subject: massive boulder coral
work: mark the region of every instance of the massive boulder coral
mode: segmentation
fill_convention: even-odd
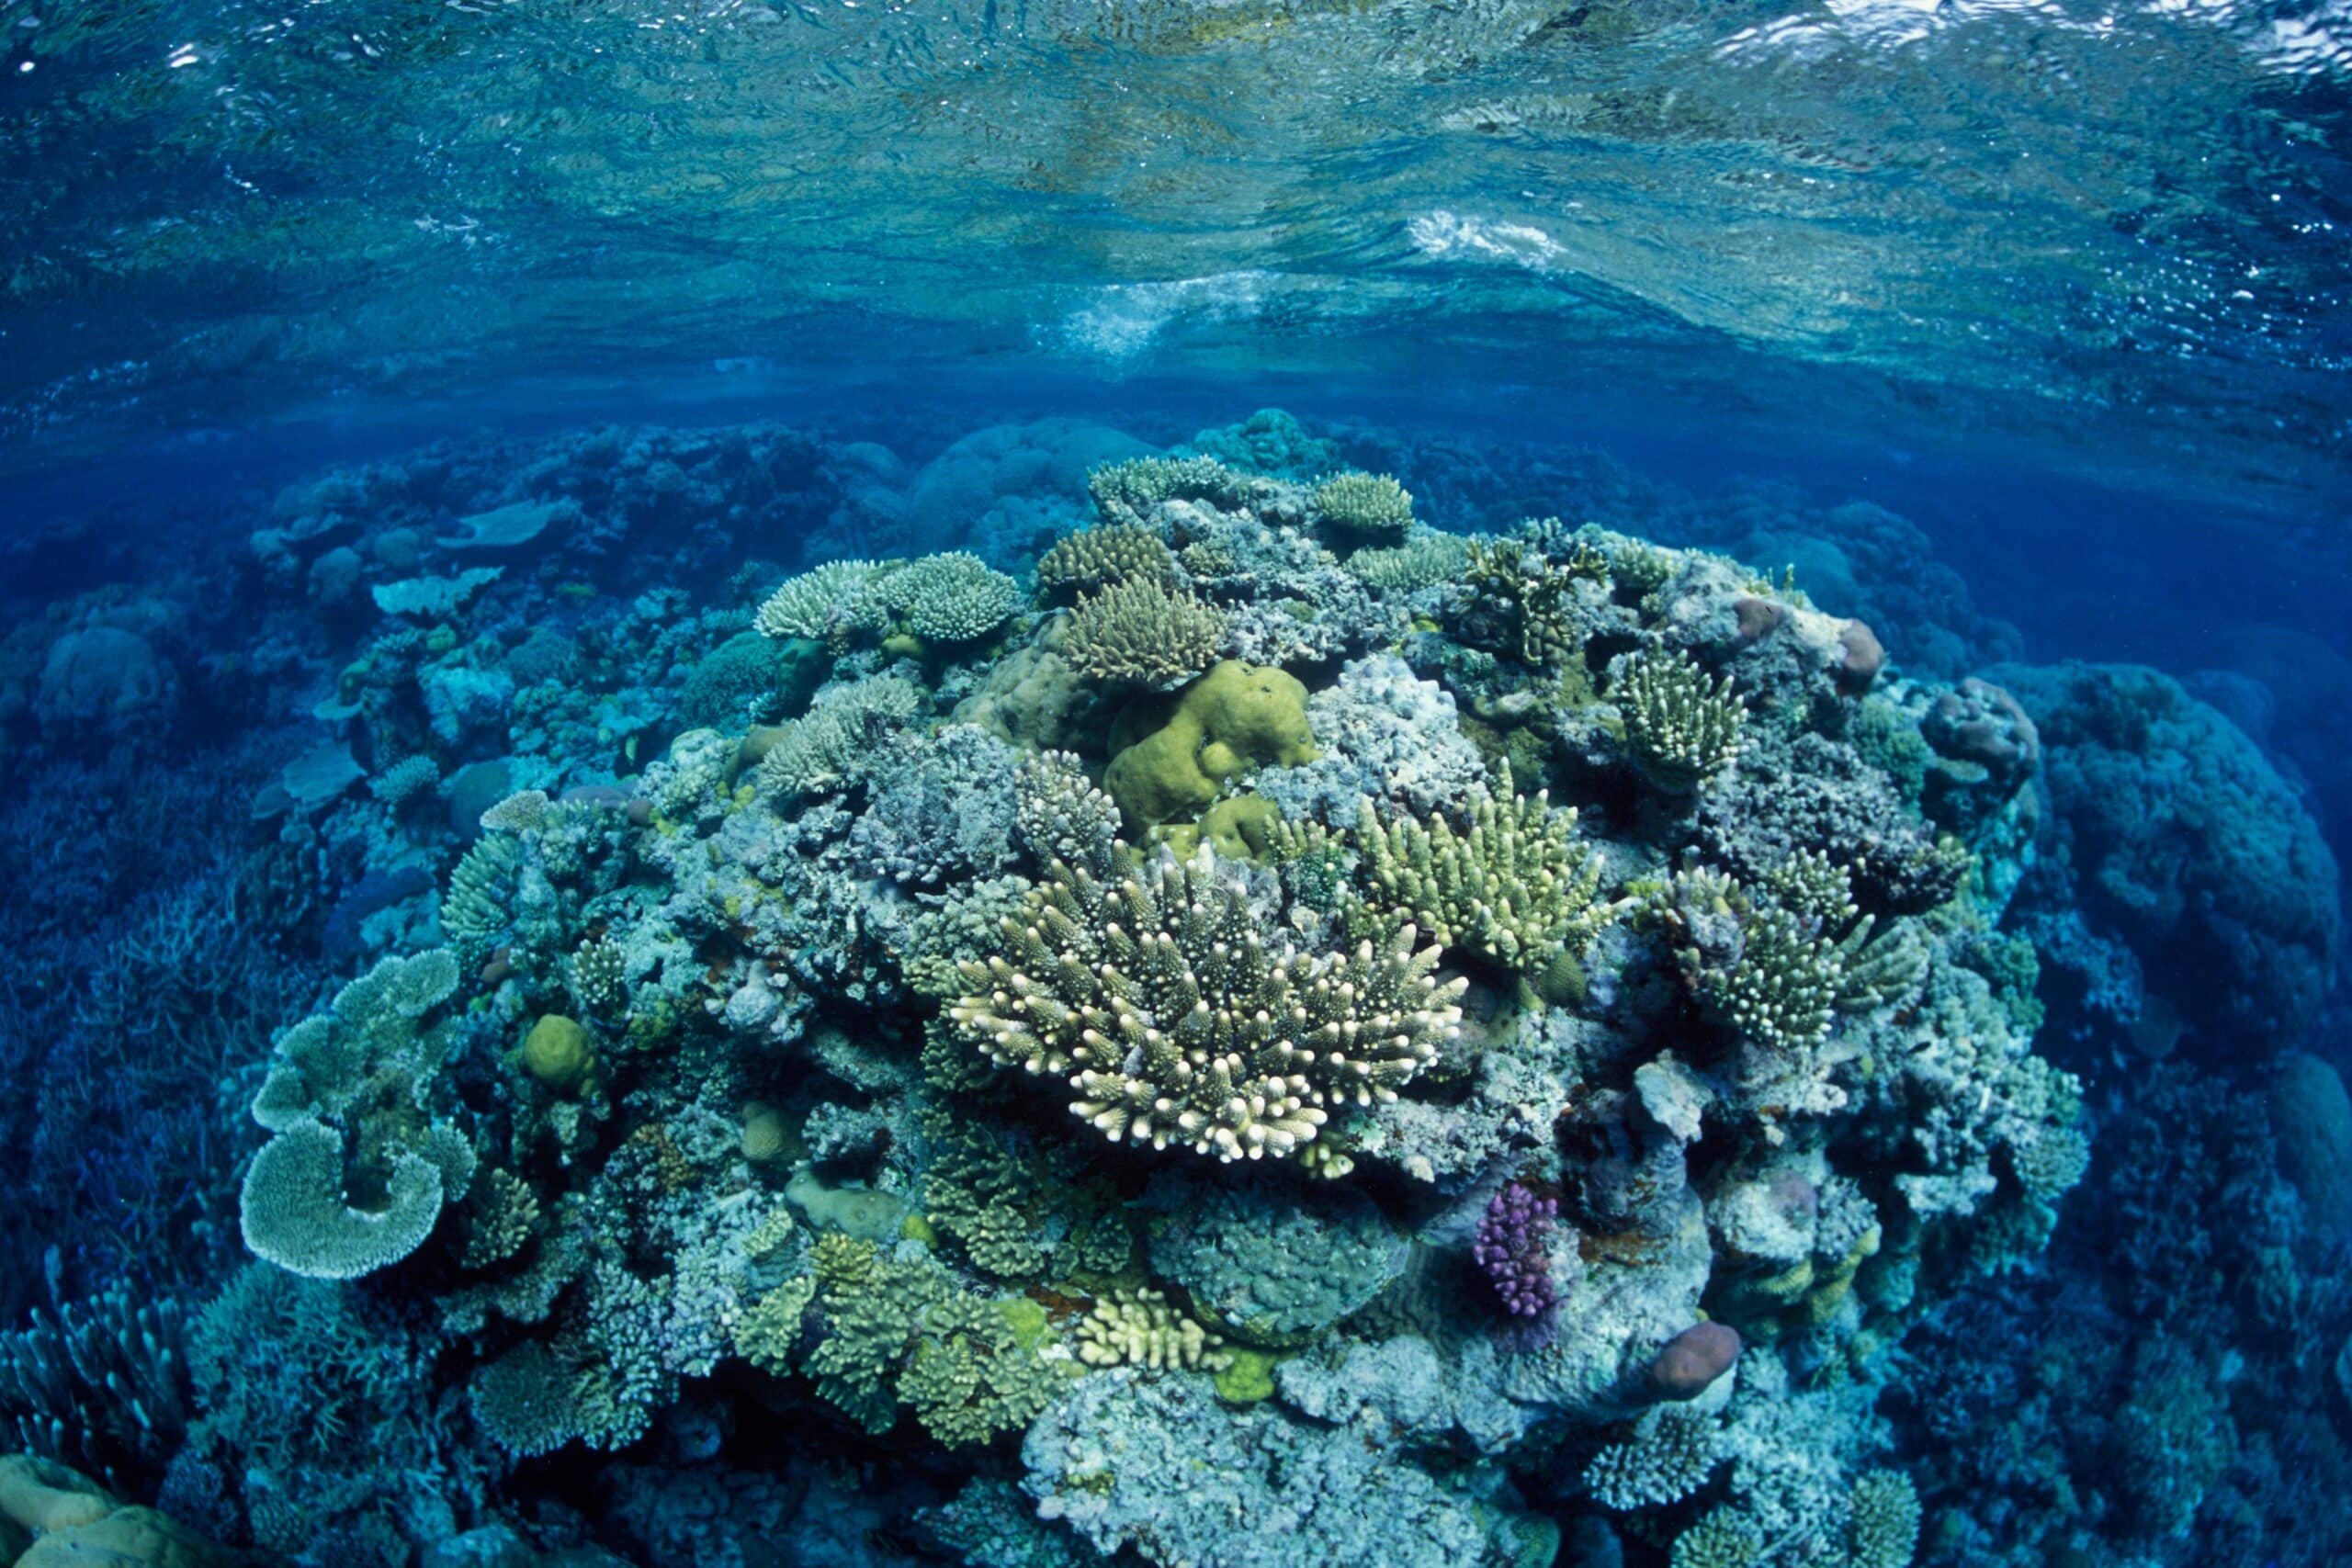
[[[1216,801],[1221,787],[1255,767],[1292,765],[1312,761],[1317,753],[1306,716],[1306,687],[1287,672],[1227,659],[1169,698],[1140,699],[1121,712],[1111,735],[1114,753],[1104,774],[1104,787],[1137,828],[1156,827],[1193,817]]]
[[[2165,674],[2143,667],[2075,663],[2048,669],[2007,666],[1990,672],[2031,715],[2046,753],[2048,784],[2061,832],[2059,846],[2091,918],[2119,931],[2167,987],[2169,999],[2223,1052],[2272,1051],[2295,1043],[2316,1012],[2341,953],[2340,882],[2335,859],[2301,802],[2247,737]]]

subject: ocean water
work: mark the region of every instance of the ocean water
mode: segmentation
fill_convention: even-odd
[[[2352,1562],[2352,1062],[2339,856],[2352,835],[2352,9],[2330,1],[1247,0],[1056,3],[0,0],[0,1555],[23,1564],[1155,1568],[2293,1568]]]

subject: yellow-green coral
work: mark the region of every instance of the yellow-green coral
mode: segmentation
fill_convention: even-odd
[[[523,1066],[541,1084],[557,1092],[568,1092],[586,1078],[594,1057],[587,1031],[576,1021],[561,1014],[547,1014],[537,1019],[526,1037],[520,1055]]]
[[[1469,563],[1470,543],[1457,535],[1429,531],[1394,547],[1375,547],[1356,550],[1344,560],[1345,569],[1371,587],[1392,592],[1411,592],[1458,578]]]
[[[1394,477],[1351,470],[1324,479],[1310,495],[1310,503],[1318,521],[1346,534],[1401,539],[1413,522],[1411,495]]]
[[[1621,907],[1600,897],[1602,869],[1599,857],[1584,852],[1572,836],[1577,815],[1573,809],[1552,810],[1545,791],[1531,798],[1512,795],[1507,768],[1500,797],[1481,784],[1464,798],[1465,825],[1459,829],[1443,815],[1422,819],[1383,803],[1364,801],[1354,840],[1362,854],[1362,904],[1385,925],[1408,920],[1445,946],[1474,952],[1506,967],[1540,974],[1562,953],[1575,959],[1617,915]]]
[[[984,1443],[1001,1433],[1024,1427],[1049,1404],[1060,1384],[1077,1370],[1068,1360],[1049,1361],[1035,1348],[1037,1337],[1021,1334],[1023,1303],[1017,1298],[1001,1303],[955,1294],[940,1301],[923,1315],[921,1338],[898,1384],[898,1393],[933,1437],[951,1447]]]
[[[1174,578],[1174,561],[1164,541],[1149,528],[1115,523],[1087,529],[1063,537],[1043,554],[1037,568],[1039,581],[1050,587],[1093,588],[1114,581],[1138,580],[1167,581]]]
[[[1105,773],[1104,786],[1132,823],[1143,828],[1194,818],[1216,800],[1224,784],[1260,765],[1297,766],[1317,756],[1306,714],[1306,691],[1300,682],[1282,671],[1228,659],[1172,696],[1141,699],[1121,714],[1112,731],[1114,753]]]
[[[1172,825],[1163,829],[1162,840],[1182,855],[1188,855],[1203,842],[1210,844],[1223,857],[1232,860],[1256,859],[1268,853],[1283,817],[1277,804],[1261,795],[1242,795],[1218,801],[1204,812],[1197,825]]]
[[[1227,631],[1223,614],[1185,590],[1152,578],[1114,581],[1095,593],[1081,597],[1069,621],[1063,651],[1077,668],[1093,679],[1155,684],[1174,682],[1205,668],[1216,656]]]
[[[1541,553],[1519,540],[1470,541],[1468,562],[1463,575],[1480,604],[1499,613],[1511,625],[1513,651],[1523,664],[1538,668],[1559,662],[1578,650],[1574,626],[1565,608],[1576,579],[1566,569],[1552,566]]]

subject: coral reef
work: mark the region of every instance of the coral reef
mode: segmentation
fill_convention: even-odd
[[[1266,412],[1168,451],[1077,419],[846,439],[759,427],[468,443],[298,485],[220,578],[256,628],[232,680],[184,629],[195,609],[76,601],[6,641],[9,737],[51,760],[8,801],[0,866],[44,897],[0,912],[17,965],[0,1055],[30,1091],[1,1111],[28,1230],[0,1350],[0,1420],[67,1501],[105,1492],[221,1551],[297,1562],[1386,1564],[2323,1564],[2352,1552],[2342,1495],[2351,1118],[2323,1001],[2338,953],[2335,869],[2285,775],[2213,709],[2150,671],[1984,665],[2017,651],[1898,518],[1751,487],[1684,498],[1587,456],[1542,464]],[[234,756],[169,761],[194,713],[251,716]]]

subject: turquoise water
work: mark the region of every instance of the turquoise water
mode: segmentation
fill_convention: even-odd
[[[2352,829],[2350,12],[2328,3],[1323,4],[0,4],[0,1185],[15,1212],[0,1323],[0,1557],[42,1563],[1189,1565],[2262,1568],[2352,1560],[2352,1060],[2338,858]]]

